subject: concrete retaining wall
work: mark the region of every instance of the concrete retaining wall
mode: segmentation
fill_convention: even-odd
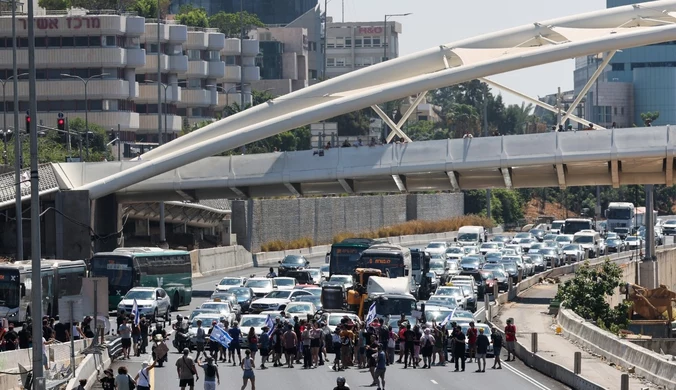
[[[68,383],[66,389],[75,389],[79,384],[79,380],[86,379],[87,381],[86,389],[90,389],[94,388],[98,381],[97,381],[99,377],[103,376],[103,371],[110,366],[112,361],[110,358],[106,348],[102,348],[100,354],[87,354],[79,364],[76,370],[75,375]]]
[[[672,338],[667,339],[626,339],[634,344],[660,354],[676,355],[676,339]]]
[[[232,232],[237,235],[239,243],[253,252],[259,251],[262,244],[277,240],[288,242],[301,238],[310,238],[316,243],[330,243],[337,234],[345,232],[362,232],[375,230],[411,220],[437,220],[453,218],[464,214],[464,197],[462,193],[441,193],[433,194],[387,195],[310,198],[280,199],[255,199],[232,202]]]
[[[593,352],[602,356],[612,363],[625,367],[635,367],[636,374],[643,377],[652,382],[670,389],[676,388],[676,362],[671,362],[649,350],[602,330],[595,325],[585,320],[570,310],[562,308],[556,318],[563,329],[566,336],[582,344]]]

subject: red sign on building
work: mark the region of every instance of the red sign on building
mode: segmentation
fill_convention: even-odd
[[[377,27],[371,26],[369,27],[359,27],[359,29],[358,30],[360,34],[382,34],[383,32],[383,27]]]

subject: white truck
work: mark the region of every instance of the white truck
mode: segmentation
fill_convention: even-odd
[[[368,309],[373,301],[376,303],[376,312],[378,317],[383,317],[387,319],[393,316],[398,316],[402,314],[409,316],[417,309],[416,298],[410,293],[412,278],[406,277],[391,278],[372,276],[368,278],[367,287],[367,291],[368,297],[363,308],[363,316],[366,317]]]
[[[629,234],[640,226],[644,226],[646,222],[646,211],[645,207],[635,207],[632,203],[626,202],[610,202],[605,213],[607,220],[607,227],[608,231],[615,231],[616,228],[625,228],[629,230]],[[655,223],[657,220],[657,212],[653,210],[653,216]]]

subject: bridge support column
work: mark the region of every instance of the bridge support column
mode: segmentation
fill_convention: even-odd
[[[117,234],[122,227],[121,218],[121,207],[117,200],[115,195],[111,194],[93,201],[92,202],[92,225],[97,236],[101,238],[94,240],[94,252],[111,251],[121,245],[122,241],[122,234]]]

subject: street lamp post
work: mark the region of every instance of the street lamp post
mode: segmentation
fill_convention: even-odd
[[[81,77],[76,75],[66,74],[65,73],[60,76],[65,77],[77,79],[83,82],[84,86],[85,104],[85,124],[86,146],[86,156],[89,160],[89,150],[90,146],[89,141],[88,115],[89,108],[88,99],[88,94],[87,89],[89,81],[96,78],[101,78],[110,74],[104,73],[92,76],[85,79]]]
[[[6,107],[7,103],[6,96],[6,92],[5,88],[7,83],[15,77],[14,74],[7,79],[0,81],[2,85],[3,95],[3,130],[4,154],[3,159],[4,157],[4,164],[6,165],[8,164],[7,147],[7,127],[6,116],[7,112]],[[16,78],[28,75],[27,73],[23,73],[16,76]],[[16,96],[17,92],[15,89],[14,93]],[[14,130],[16,133],[16,128]],[[17,152],[15,150],[15,155]]]
[[[401,14],[386,14],[384,18],[384,39],[383,43],[384,51],[383,62],[387,61],[389,59],[388,56],[387,32],[387,22],[388,18],[393,17],[399,17],[408,16],[412,14],[413,13],[405,13]]]

